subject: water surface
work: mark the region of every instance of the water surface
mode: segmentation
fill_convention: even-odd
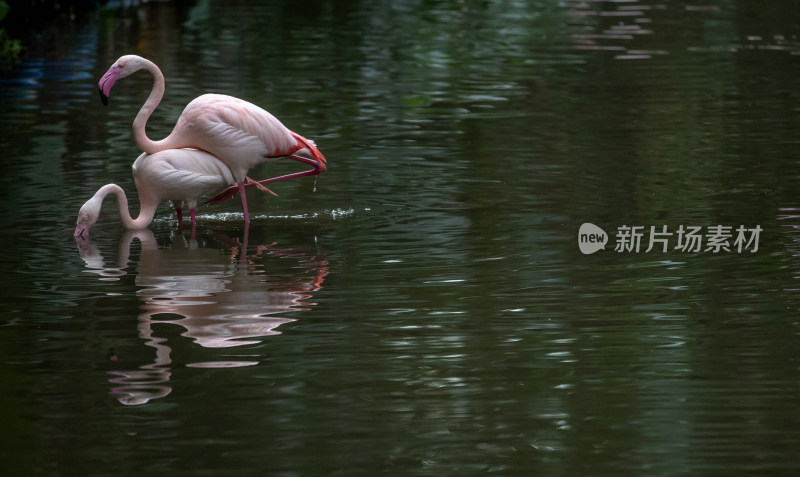
[[[0,258],[4,308],[0,312],[0,406],[4,427],[0,455],[10,474],[66,474],[469,475],[493,472],[503,475],[792,475],[800,469],[798,322],[800,251],[800,166],[797,161],[798,16],[763,2],[668,3],[548,1],[333,3],[250,5],[240,2],[159,2],[81,12],[27,37],[29,55],[0,78],[0,188],[4,202]],[[130,165],[138,155],[129,127],[151,84],[143,73],[119,81],[106,109],[97,98],[96,82],[117,57],[131,52],[155,60],[166,76],[167,95],[147,125],[151,139],[167,135],[187,101],[205,92],[229,93],[265,107],[292,129],[316,141],[330,163],[324,175],[275,185],[276,198],[253,190],[248,197],[254,223],[245,228],[238,201],[200,208],[196,235],[179,226],[165,203],[147,231],[125,232],[110,200],[86,244],[71,236],[79,206],[102,185],[113,181],[134,194]],[[677,251],[675,234],[667,251],[633,252],[614,252],[619,227],[703,227],[762,228],[757,251]],[[578,228],[590,221],[609,234],[607,249],[587,256],[578,249]],[[251,171],[260,178],[296,170],[297,165],[278,162]]]

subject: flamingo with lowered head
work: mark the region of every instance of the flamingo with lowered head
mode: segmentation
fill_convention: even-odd
[[[99,90],[102,101],[107,105],[110,91],[117,80],[143,69],[153,75],[154,83],[150,94],[134,120],[133,129],[136,144],[143,151],[150,154],[169,149],[194,148],[209,152],[221,160],[230,168],[241,196],[245,223],[250,221],[245,193],[246,185],[256,185],[254,181],[246,176],[248,170],[259,163],[286,157],[311,165],[312,169],[270,179],[261,183],[319,174],[326,170],[325,158],[311,141],[288,129],[274,116],[256,105],[234,97],[218,94],[204,94],[191,101],[185,108],[171,133],[161,141],[152,141],[146,135],[145,124],[161,100],[165,90],[165,81],[160,69],[151,61],[135,55],[126,55],[119,58],[104,75],[99,82]],[[236,194],[236,189],[224,192],[225,199]],[[217,203],[223,197],[214,197],[210,202]],[[301,156],[296,153],[309,153],[311,158]]]
[[[87,239],[90,227],[98,220],[103,201],[107,195],[112,194],[117,196],[121,220],[127,229],[144,229],[151,223],[160,202],[166,200],[172,201],[178,215],[178,221],[182,220],[181,204],[189,206],[193,230],[196,223],[195,210],[198,198],[221,187],[236,183],[229,168],[220,160],[207,152],[186,148],[184,149],[170,149],[152,154],[144,153],[137,158],[132,167],[134,179],[140,201],[139,215],[134,220],[129,213],[127,198],[122,188],[115,184],[108,184],[100,188],[80,209],[74,234],[76,238]]]

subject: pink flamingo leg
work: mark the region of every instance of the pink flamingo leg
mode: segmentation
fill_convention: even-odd
[[[191,223],[193,227],[196,225],[196,217],[195,210],[196,209],[192,208],[190,210]]]
[[[249,222],[246,222],[244,227],[242,244],[241,251],[240,264],[246,264],[246,256],[248,247],[249,231]]]
[[[249,184],[251,184],[256,187],[260,190],[267,192],[277,197],[279,195],[277,194],[260,183],[256,181],[248,176],[245,177],[245,182]]]
[[[314,168],[304,171],[284,175],[260,181],[251,180],[245,184],[240,183],[235,186],[231,186],[220,193],[211,198],[206,200],[206,204],[217,204],[225,201],[234,196],[238,192],[244,194],[244,188],[255,187],[259,184],[263,186],[270,183],[296,178],[313,175],[319,175],[327,169],[323,162],[297,155],[291,154],[286,157],[314,166]]]
[[[246,186],[245,182],[239,182],[238,185],[238,190],[241,195],[244,220],[246,224],[250,224],[250,219],[247,204],[245,190]]]
[[[181,202],[179,201],[172,201],[174,208],[176,212],[177,220],[179,224],[182,222],[182,213]]]

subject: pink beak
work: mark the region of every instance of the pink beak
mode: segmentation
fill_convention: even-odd
[[[120,74],[119,68],[113,65],[104,75],[98,83],[99,89],[100,98],[104,105],[108,105],[108,98],[111,89],[117,80]]]

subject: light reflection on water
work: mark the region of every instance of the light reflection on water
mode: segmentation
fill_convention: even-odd
[[[112,393],[122,404],[139,405],[166,396],[172,391],[172,351],[165,338],[155,337],[153,329],[154,324],[174,324],[186,329],[181,335],[206,348],[229,348],[260,343],[260,338],[280,333],[278,326],[295,320],[277,315],[307,310],[315,303],[308,301],[321,288],[328,271],[328,263],[323,257],[272,244],[249,248],[246,241],[236,244],[227,254],[217,248],[198,247],[196,240],[187,244],[183,236],[173,240],[168,248],[160,247],[150,229],[122,234],[119,244],[118,266],[107,266],[99,248],[91,241],[77,241],[81,257],[86,263],[87,271],[100,276],[100,280],[118,280],[128,272],[130,247],[135,237],[141,243],[141,253],[132,273],[136,274],[137,296],[141,301],[141,312],[138,317],[139,338],[155,351],[155,360],[134,370],[111,370]],[[265,273],[264,264],[256,265],[251,260],[265,256],[296,262],[294,277],[281,277],[282,281],[276,284]],[[187,367],[208,368],[225,368],[257,365],[258,360],[247,360],[182,361]],[[230,237],[219,237],[215,240],[231,241]],[[112,360],[119,360],[112,349]]]
[[[99,275],[101,281],[118,280],[129,271],[136,274],[137,296],[141,301],[138,323],[139,336],[147,346],[155,349],[155,360],[134,370],[112,370],[112,392],[122,404],[137,405],[168,395],[172,390],[171,379],[173,362],[167,339],[156,337],[153,328],[154,324],[174,324],[186,329],[181,335],[206,348],[228,348],[258,344],[260,338],[281,333],[277,329],[280,325],[295,320],[278,315],[307,310],[316,303],[309,301],[321,288],[328,271],[328,262],[321,256],[273,244],[248,247],[246,230],[242,243],[225,236],[216,236],[215,241],[234,243],[226,254],[218,248],[199,247],[196,239],[188,243],[181,235],[166,248],[159,246],[153,233],[147,229],[124,233],[119,242],[117,266],[107,266],[101,252],[91,240],[78,240],[79,252],[87,267],[87,272]],[[279,283],[273,283],[262,263],[256,265],[252,260],[265,257],[294,261],[294,276],[282,276]],[[207,360],[196,362],[181,360],[187,367],[224,368],[257,365],[258,360],[247,360]],[[131,267],[129,260],[130,247],[135,238],[140,242],[141,252],[135,267]],[[112,350],[112,360],[119,360]]]
[[[800,54],[800,41],[788,23],[782,31],[779,24],[772,26],[777,30],[765,31],[760,28],[748,31],[737,32],[727,29],[732,25],[731,19],[737,12],[728,5],[690,5],[642,2],[591,2],[577,0],[566,2],[573,32],[571,36],[576,50],[612,52],[614,60],[651,60],[658,57],[688,52],[695,53],[740,53],[755,50],[765,50],[795,55]],[[688,34],[676,42],[674,36],[676,31],[688,31],[695,28],[703,31],[703,40],[697,40]]]
[[[134,8],[109,9],[65,34],[59,54],[32,56],[2,82],[0,157],[4,216],[1,278],[7,296],[0,328],[4,412],[20,435],[4,449],[23,448],[7,462],[31,461],[49,473],[111,473],[123,468],[158,474],[227,473],[461,475],[493,471],[505,475],[560,475],[796,473],[798,436],[798,322],[797,151],[796,24],[778,7],[758,2],[652,3],[493,0],[489,2],[316,3],[299,9],[292,4],[150,2]],[[185,241],[167,206],[139,239],[124,233],[111,211],[92,229],[95,246],[77,253],[71,234],[78,208],[102,183],[115,182],[132,192],[130,164],[138,156],[129,127],[150,86],[149,78],[135,74],[117,86],[108,109],[96,98],[96,80],[119,55],[132,51],[156,60],[166,75],[166,97],[147,125],[151,138],[166,136],[186,102],[205,92],[231,93],[263,106],[319,144],[331,167],[317,180],[276,185],[277,198],[253,194],[250,242],[243,261],[241,210],[238,203],[200,209],[197,244]],[[579,253],[575,231],[585,221],[613,225],[743,224],[763,226],[762,249],[755,255]],[[255,176],[279,174],[280,162],[255,169]]]

